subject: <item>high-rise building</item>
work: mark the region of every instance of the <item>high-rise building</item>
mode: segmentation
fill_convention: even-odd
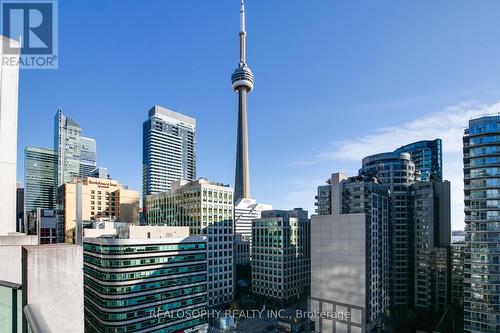
[[[205,311],[207,307],[207,252],[206,237],[189,236],[189,228],[172,227],[128,226],[127,237],[99,237],[93,238],[85,237],[83,242],[84,258],[85,332],[108,333],[125,331],[130,332],[205,332],[208,327],[206,318],[195,316],[196,312]],[[125,234],[119,231],[117,235]]]
[[[413,238],[414,305],[415,309],[426,311],[441,315],[445,313],[450,303],[451,283],[450,250],[451,228],[450,183],[446,181],[442,182],[426,182],[422,181],[410,185],[413,220]]]
[[[253,249],[251,265],[252,271],[252,293],[282,304],[290,300],[304,295],[308,292],[310,284],[310,222],[308,218],[308,212],[300,208],[288,211],[278,210],[263,211],[260,218],[254,219],[252,229]]]
[[[272,205],[267,204],[263,204],[257,203],[256,199],[248,198],[242,198],[235,202],[234,212],[235,214],[235,234],[240,235],[243,242],[244,241],[249,241],[249,249],[251,252],[252,228],[252,220],[257,219],[261,217],[261,212],[267,210],[272,210]],[[247,247],[241,248],[243,249]]]
[[[500,166],[500,115],[482,117],[470,120],[463,137],[464,184],[465,204],[465,220],[466,226],[464,270],[464,332],[500,332]]]
[[[0,65],[0,138],[1,146],[0,167],[0,235],[4,235],[10,232],[16,232],[16,175],[17,153],[17,129],[18,107],[18,84],[19,68],[16,60],[19,54],[8,54],[16,65],[9,65],[2,61]],[[0,55],[3,60],[4,44],[19,44],[14,40],[0,35]]]
[[[451,264],[452,268],[451,275],[451,303],[460,308],[464,307],[463,306],[464,294],[463,283],[464,285],[464,257],[465,241],[456,241],[451,243]]]
[[[174,181],[170,191],[146,196],[147,225],[189,226],[191,235],[202,235],[208,237],[208,265],[209,269],[208,280],[208,298],[210,307],[226,304],[233,300],[234,286],[234,264],[233,239],[234,235],[233,210],[233,189],[226,185],[209,181],[204,178],[189,182],[184,180]]]
[[[97,164],[96,157],[96,143],[95,139],[81,136],[80,139],[80,158],[79,177],[83,179],[84,178],[90,176],[91,172],[95,169]]]
[[[436,139],[434,140],[427,140],[415,142],[401,147],[395,150],[396,153],[401,153],[405,152],[410,153],[412,161],[415,165],[415,170],[419,172],[421,181],[443,181],[442,162],[442,139]]]
[[[25,149],[25,169],[24,173],[25,181],[25,210],[27,214],[36,211],[37,208],[48,209],[54,209],[55,187],[56,179],[54,178],[56,169],[56,156],[53,150],[51,149],[28,146]]]
[[[328,185],[326,185],[318,186],[317,191],[317,196],[316,194],[315,199],[316,213],[319,215],[330,215],[332,214],[331,207],[331,187],[329,183]],[[327,183],[329,180],[328,178]]]
[[[391,201],[390,223],[391,247],[391,301],[394,306],[401,309],[401,306],[412,306],[413,302],[413,279],[412,270],[413,246],[412,242],[413,238],[413,231],[412,214],[410,206],[410,194],[409,187],[415,180],[415,166],[409,153],[398,153],[391,152],[387,153],[382,153],[366,157],[362,161],[362,167],[359,171],[359,175],[374,176],[378,178],[380,182],[388,187],[392,196]]]
[[[244,1],[242,0],[240,14],[240,59],[239,64],[231,76],[233,90],[238,93],[238,118],[237,141],[236,166],[235,179],[235,202],[242,198],[250,198],[249,158],[248,151],[248,133],[247,110],[247,94],[253,90],[254,82],[254,76],[246,62],[246,43],[245,14]]]
[[[382,325],[390,305],[390,197],[388,187],[381,184],[376,177],[366,176],[348,177],[340,173],[334,173],[328,181],[331,187],[331,215],[312,215],[311,220],[311,296],[309,302],[309,311],[317,313],[336,313],[336,317],[315,318],[314,332],[371,332],[376,327]],[[350,313],[350,320],[339,316],[346,313]]]
[[[80,178],[80,163],[81,139],[82,129],[76,122],[62,113],[62,109],[58,108],[55,116],[54,129],[54,151],[56,155],[56,168],[55,172],[56,184],[57,187],[69,182],[76,178]]]
[[[162,192],[170,190],[171,183],[179,179],[194,180],[196,177],[196,155],[195,151],[196,137],[196,120],[188,116],[155,105],[149,111],[149,117],[143,124],[143,196]]]
[[[59,238],[68,243],[74,243],[76,235],[77,201],[77,196],[78,182],[82,182],[82,196],[81,215],[83,221],[93,221],[105,217],[115,219],[132,224],[138,225],[139,221],[139,192],[134,190],[130,190],[121,185],[118,181],[98,178],[93,178],[87,177],[80,181],[76,179],[59,187],[57,192],[58,226]]]

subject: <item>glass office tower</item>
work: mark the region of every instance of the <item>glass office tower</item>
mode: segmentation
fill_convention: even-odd
[[[25,148],[25,205],[25,212],[30,213],[38,208],[49,209],[54,209],[55,161],[56,155],[52,149],[33,147],[29,146]]]
[[[396,153],[406,152],[410,154],[416,170],[420,172],[420,177],[421,181],[436,181],[438,182],[443,181],[442,162],[442,143],[441,139],[437,139],[433,140],[427,140],[415,142],[401,147],[395,150]]]
[[[79,170],[80,174],[80,178],[84,178],[90,176],[93,170],[95,170],[97,165],[96,160],[96,143],[95,139],[81,136],[80,139],[80,165]]]
[[[54,150],[56,154],[56,159],[57,167],[55,171],[57,186],[59,186],[71,181],[74,177],[79,178],[80,174],[80,139],[82,131],[81,127],[73,120],[62,113],[62,109],[59,108],[55,116],[55,123]]]
[[[469,120],[469,127],[465,130],[463,139],[465,212],[466,234],[464,254],[464,331],[469,332],[500,332],[500,116],[487,116]]]
[[[260,218],[254,219],[252,223],[252,259],[251,263],[252,271],[252,290],[253,294],[269,300],[274,303],[281,304],[294,298],[296,299],[308,291],[310,284],[310,221],[308,217],[308,212],[300,208],[288,211],[278,210],[263,211]]]

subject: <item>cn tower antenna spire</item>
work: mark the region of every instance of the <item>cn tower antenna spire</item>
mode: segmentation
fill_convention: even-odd
[[[245,15],[245,9],[244,0],[242,0],[240,8],[240,60],[238,65],[231,77],[233,90],[238,93],[238,122],[237,141],[236,164],[234,195],[235,204],[240,198],[250,198],[249,162],[248,149],[248,135],[247,112],[247,94],[253,89],[254,81],[254,76],[246,62],[246,38]]]
[[[241,0],[240,19],[240,67],[243,67],[246,63],[246,41],[245,20],[245,11],[244,0]]]
[[[245,15],[244,0],[241,1],[240,19],[240,31],[244,32],[245,30]]]

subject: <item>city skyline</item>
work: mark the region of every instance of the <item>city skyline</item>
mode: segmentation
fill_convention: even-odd
[[[449,0],[411,3],[397,1],[356,3],[333,0],[272,2],[239,0],[196,3],[153,0],[146,5],[134,1],[32,2],[0,1],[3,22],[0,52],[0,139],[4,153],[0,159],[2,196],[0,215],[0,331],[149,332],[306,332],[318,333],[431,332],[500,333],[500,199],[500,24],[493,13],[500,12],[500,2],[485,0],[483,6]]]
[[[258,89],[253,92],[249,107],[253,111],[249,117],[252,196],[286,210],[300,206],[313,213],[315,187],[324,183],[323,175],[335,170],[345,170],[354,175],[360,159],[374,153],[392,150],[417,140],[443,138],[444,179],[452,181],[453,203],[453,229],[463,228],[462,178],[460,154],[461,132],[468,119],[480,114],[500,111],[500,86],[496,81],[500,68],[494,60],[498,33],[488,16],[499,6],[489,1],[482,8],[449,2],[433,5],[434,13],[429,13],[429,6],[390,4],[385,22],[378,22],[383,10],[380,4],[351,5],[326,2],[319,2],[304,14],[304,3],[290,1],[285,8],[278,4],[250,1],[245,8],[248,13],[247,25],[252,32],[248,39],[252,68],[259,79]],[[239,24],[236,12],[240,1],[228,1],[215,4],[199,3],[195,9],[183,3],[156,3],[148,9],[132,2],[123,7],[104,2],[60,4],[61,58],[59,71],[20,71],[18,171],[17,180],[23,181],[22,153],[25,146],[52,147],[52,117],[58,106],[85,129],[85,135],[96,139],[99,146],[99,165],[106,165],[115,178],[135,189],[141,189],[141,126],[149,106],[155,103],[198,119],[198,175],[233,184],[236,111],[236,96],[231,92],[227,73],[233,70],[238,51],[234,46],[238,39],[234,32]],[[138,59],[135,51],[123,47],[126,34],[148,36],[136,46],[157,54],[165,54],[163,61],[155,56]],[[147,23],[133,31],[118,23],[120,16],[136,19],[166,15],[165,25]],[[111,127],[131,133],[122,142],[130,154],[116,155],[115,142],[104,134]],[[284,67],[294,69],[297,80],[288,86],[286,95],[277,94]],[[96,25],[84,33],[78,30],[77,23],[91,17]],[[103,42],[99,32],[120,30],[121,34]],[[465,30],[469,31],[451,48],[444,42]],[[101,52],[111,55],[114,61],[100,63],[94,56]],[[357,125],[329,131],[328,122]],[[220,133],[218,150],[213,148],[212,132]],[[474,16],[466,24],[460,18],[462,12]],[[400,128],[388,140],[387,127]],[[81,72],[87,63],[98,74]],[[285,158],[270,164],[278,150]],[[416,49],[423,53],[419,60],[410,55]],[[96,47],[86,51],[78,46],[86,43]],[[271,189],[268,179],[273,179],[281,185]],[[205,29],[195,29],[192,20],[199,22]],[[123,77],[125,65],[133,78]],[[363,21],[371,27],[372,32],[356,22]],[[393,25],[402,25],[401,31],[390,30]],[[200,81],[194,83],[190,78],[196,74]],[[374,77],[384,70],[386,78]],[[417,22],[426,17],[426,26]],[[287,14],[279,17],[272,13],[283,12]],[[478,100],[474,105],[461,102]],[[197,91],[197,98],[192,98],[193,89]],[[330,25],[330,15],[337,24]],[[481,63],[471,63],[480,56]],[[445,30],[441,25],[443,20],[448,26]],[[269,35],[269,28],[278,31]],[[421,51],[432,47],[433,52]],[[301,25],[294,24],[300,17]]]

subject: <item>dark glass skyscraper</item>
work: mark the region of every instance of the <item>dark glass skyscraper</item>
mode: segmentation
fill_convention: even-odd
[[[25,148],[25,191],[24,196],[25,208],[25,212],[29,213],[36,210],[37,208],[50,209],[54,209],[54,191],[56,163],[56,153],[51,149],[33,147],[29,146]]]
[[[466,232],[464,255],[464,332],[500,332],[500,116],[488,116],[470,120],[463,137],[465,214]]]
[[[421,181],[410,185],[412,211],[413,239],[413,249],[414,305],[415,309],[441,315],[445,313],[450,303],[451,285],[451,271],[450,262],[451,250],[450,245],[451,233],[450,181],[436,182]]]
[[[435,181],[440,182],[443,180],[442,165],[442,143],[441,139],[437,139],[433,140],[427,140],[415,142],[401,147],[394,151],[400,153],[405,152],[410,153],[412,161],[415,165],[415,169],[420,172],[420,177],[421,181]]]

